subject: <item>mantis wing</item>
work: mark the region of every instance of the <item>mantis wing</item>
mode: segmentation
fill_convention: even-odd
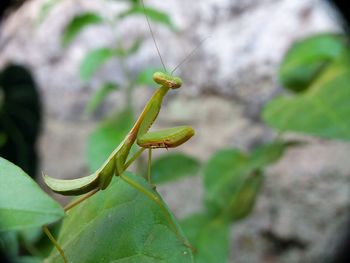
[[[51,190],[52,189],[54,192],[59,193],[65,195],[81,195],[82,193],[86,193],[98,187],[99,183],[99,177],[97,173],[95,173],[88,176],[76,179],[68,180],[60,179],[56,179],[48,176],[44,174],[43,177],[45,182]]]
[[[115,164],[114,151],[107,160],[102,166],[101,168],[94,173],[88,176],[76,179],[56,179],[43,174],[43,177],[45,182],[48,186],[51,189],[55,192],[64,195],[80,195],[88,192],[97,188],[104,189],[109,183],[112,178],[115,171]],[[117,150],[120,148],[118,146]]]

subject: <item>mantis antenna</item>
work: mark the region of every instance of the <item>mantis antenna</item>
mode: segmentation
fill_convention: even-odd
[[[189,60],[189,58],[193,56],[194,54],[202,45],[209,37],[210,39],[210,36],[203,38],[197,46],[197,47],[194,48],[189,54],[185,56],[183,60],[172,70],[170,74],[173,75],[174,72],[182,65]]]
[[[151,25],[149,21],[149,19],[146,13],[146,9],[144,3],[144,2],[145,1],[141,0],[142,5],[145,15],[146,20],[154,43],[158,54],[165,72],[167,72],[167,70],[164,62],[161,55],[160,50],[159,48],[153,32]]]

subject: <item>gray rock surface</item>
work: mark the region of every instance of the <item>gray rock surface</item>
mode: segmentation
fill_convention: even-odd
[[[207,0],[197,1],[175,0],[154,0],[146,2],[170,12],[179,30],[178,35],[160,26],[153,27],[167,66],[172,68],[205,38],[209,37],[190,60],[176,72],[183,77],[185,85],[181,91],[167,100],[157,125],[164,127],[180,123],[192,124],[197,131],[197,137],[180,149],[205,160],[221,147],[238,147],[245,150],[274,137],[274,133],[262,124],[259,117],[261,105],[280,91],[276,79],[276,71],[284,53],[293,41],[311,33],[327,31],[339,31],[334,16],[322,1],[312,0]],[[41,141],[42,170],[55,177],[73,178],[86,174],[85,151],[86,137],[99,121],[89,119],[83,114],[85,105],[91,93],[101,85],[101,78],[123,82],[118,61],[112,61],[100,69],[88,85],[79,79],[78,66],[85,53],[92,48],[106,45],[111,47],[114,36],[110,28],[101,26],[92,27],[84,31],[68,49],[60,47],[60,35],[64,26],[73,15],[85,10],[96,10],[110,17],[124,8],[123,1],[102,1],[92,0],[78,1],[62,0],[48,15],[43,23],[37,23],[42,0],[31,0],[1,24],[0,57],[0,66],[12,61],[26,64],[31,67],[41,89],[47,117]],[[319,262],[328,258],[332,252],[328,244],[337,244],[339,228],[342,232],[348,215],[350,167],[346,160],[350,153],[350,145],[345,143],[308,139],[308,144],[301,148],[289,150],[280,162],[268,169],[264,188],[252,215],[247,219],[232,226],[231,262],[239,263],[264,262]],[[201,208],[202,191],[200,178],[190,178],[160,187],[161,192],[177,216],[182,217]],[[142,50],[128,61],[133,73],[146,66],[159,66],[159,61],[144,18],[127,19],[117,27],[115,34],[124,42],[129,43],[140,35],[146,38]],[[137,109],[141,108],[151,90],[139,88],[135,101]],[[105,110],[122,105],[124,101],[123,97],[116,95],[108,99]],[[280,248],[285,242],[291,245]]]

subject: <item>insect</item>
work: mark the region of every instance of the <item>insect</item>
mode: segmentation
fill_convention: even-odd
[[[68,180],[56,179],[43,174],[44,181],[50,189],[57,193],[64,195],[85,195],[77,199],[65,207],[65,211],[67,211],[98,192],[107,188],[112,180],[113,176],[118,176],[126,182],[137,189],[142,192],[158,204],[165,212],[167,211],[159,197],[128,177],[124,176],[123,173],[140,155],[145,149],[149,149],[148,160],[148,180],[151,185],[151,167],[152,149],[159,148],[174,148],[184,143],[192,137],[195,133],[193,128],[189,126],[180,126],[166,129],[159,131],[148,131],[156,119],[160,111],[163,99],[169,90],[181,88],[182,84],[182,80],[178,77],[171,75],[192,53],[191,53],[173,70],[171,74],[167,73],[151,28],[148,18],[145,16],[154,42],[164,68],[165,72],[155,72],[153,75],[153,80],[160,85],[149,100],[133,126],[122,142],[118,145],[108,158],[97,171],[88,176],[76,179]],[[64,252],[50,232],[46,225],[43,229],[58,250],[65,262],[67,262]],[[141,148],[131,157],[129,157],[131,147],[136,143]],[[141,2],[144,8],[144,4],[142,0]]]

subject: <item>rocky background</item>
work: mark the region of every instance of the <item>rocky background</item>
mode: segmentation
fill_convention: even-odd
[[[190,123],[197,131],[196,137],[187,144],[181,147],[182,151],[206,160],[217,150],[223,147],[237,147],[247,151],[255,145],[273,138],[275,134],[263,124],[260,118],[261,109],[265,102],[282,91],[276,80],[278,66],[287,48],[297,39],[317,32],[340,31],[335,14],[324,1],[308,0],[209,0],[196,1],[176,0],[147,0],[148,4],[169,12],[180,32],[175,33],[163,27],[154,26],[154,31],[167,67],[172,68],[204,38],[208,38],[200,47],[193,57],[176,72],[183,78],[185,84],[181,91],[170,96],[159,118],[158,127],[166,127],[180,123]],[[84,31],[67,50],[60,46],[61,31],[73,15],[86,10],[96,10],[107,16],[111,16],[124,8],[124,1],[62,0],[48,15],[43,22],[38,21],[44,0],[33,0],[27,2],[3,21],[0,30],[0,67],[10,62],[25,64],[31,68],[40,87],[45,111],[45,121],[39,148],[41,153],[41,170],[55,177],[74,178],[87,174],[85,153],[87,136],[98,123],[100,117],[124,104],[123,97],[116,95],[109,97],[99,114],[93,118],[86,116],[84,109],[89,97],[101,85],[101,79],[106,78],[122,81],[119,62],[113,60],[100,70],[88,85],[79,79],[78,66],[85,53],[92,48],[112,44],[113,36],[111,29],[102,26],[92,27]],[[277,164],[269,167],[264,187],[252,215],[247,219],[232,226],[231,262],[239,263],[264,262],[327,262],[338,245],[346,228],[350,203],[350,166],[347,162],[350,154],[350,145],[342,142],[305,138],[309,143],[305,146],[289,150]],[[180,218],[200,208],[202,195],[201,178],[190,178],[159,188],[176,215]],[[128,61],[134,71],[149,66],[159,66],[159,60],[144,19],[141,17],[127,20],[117,27],[115,34],[127,42],[141,35],[147,39],[140,52]],[[139,88],[135,99],[136,109],[140,109],[152,90],[145,88]]]

